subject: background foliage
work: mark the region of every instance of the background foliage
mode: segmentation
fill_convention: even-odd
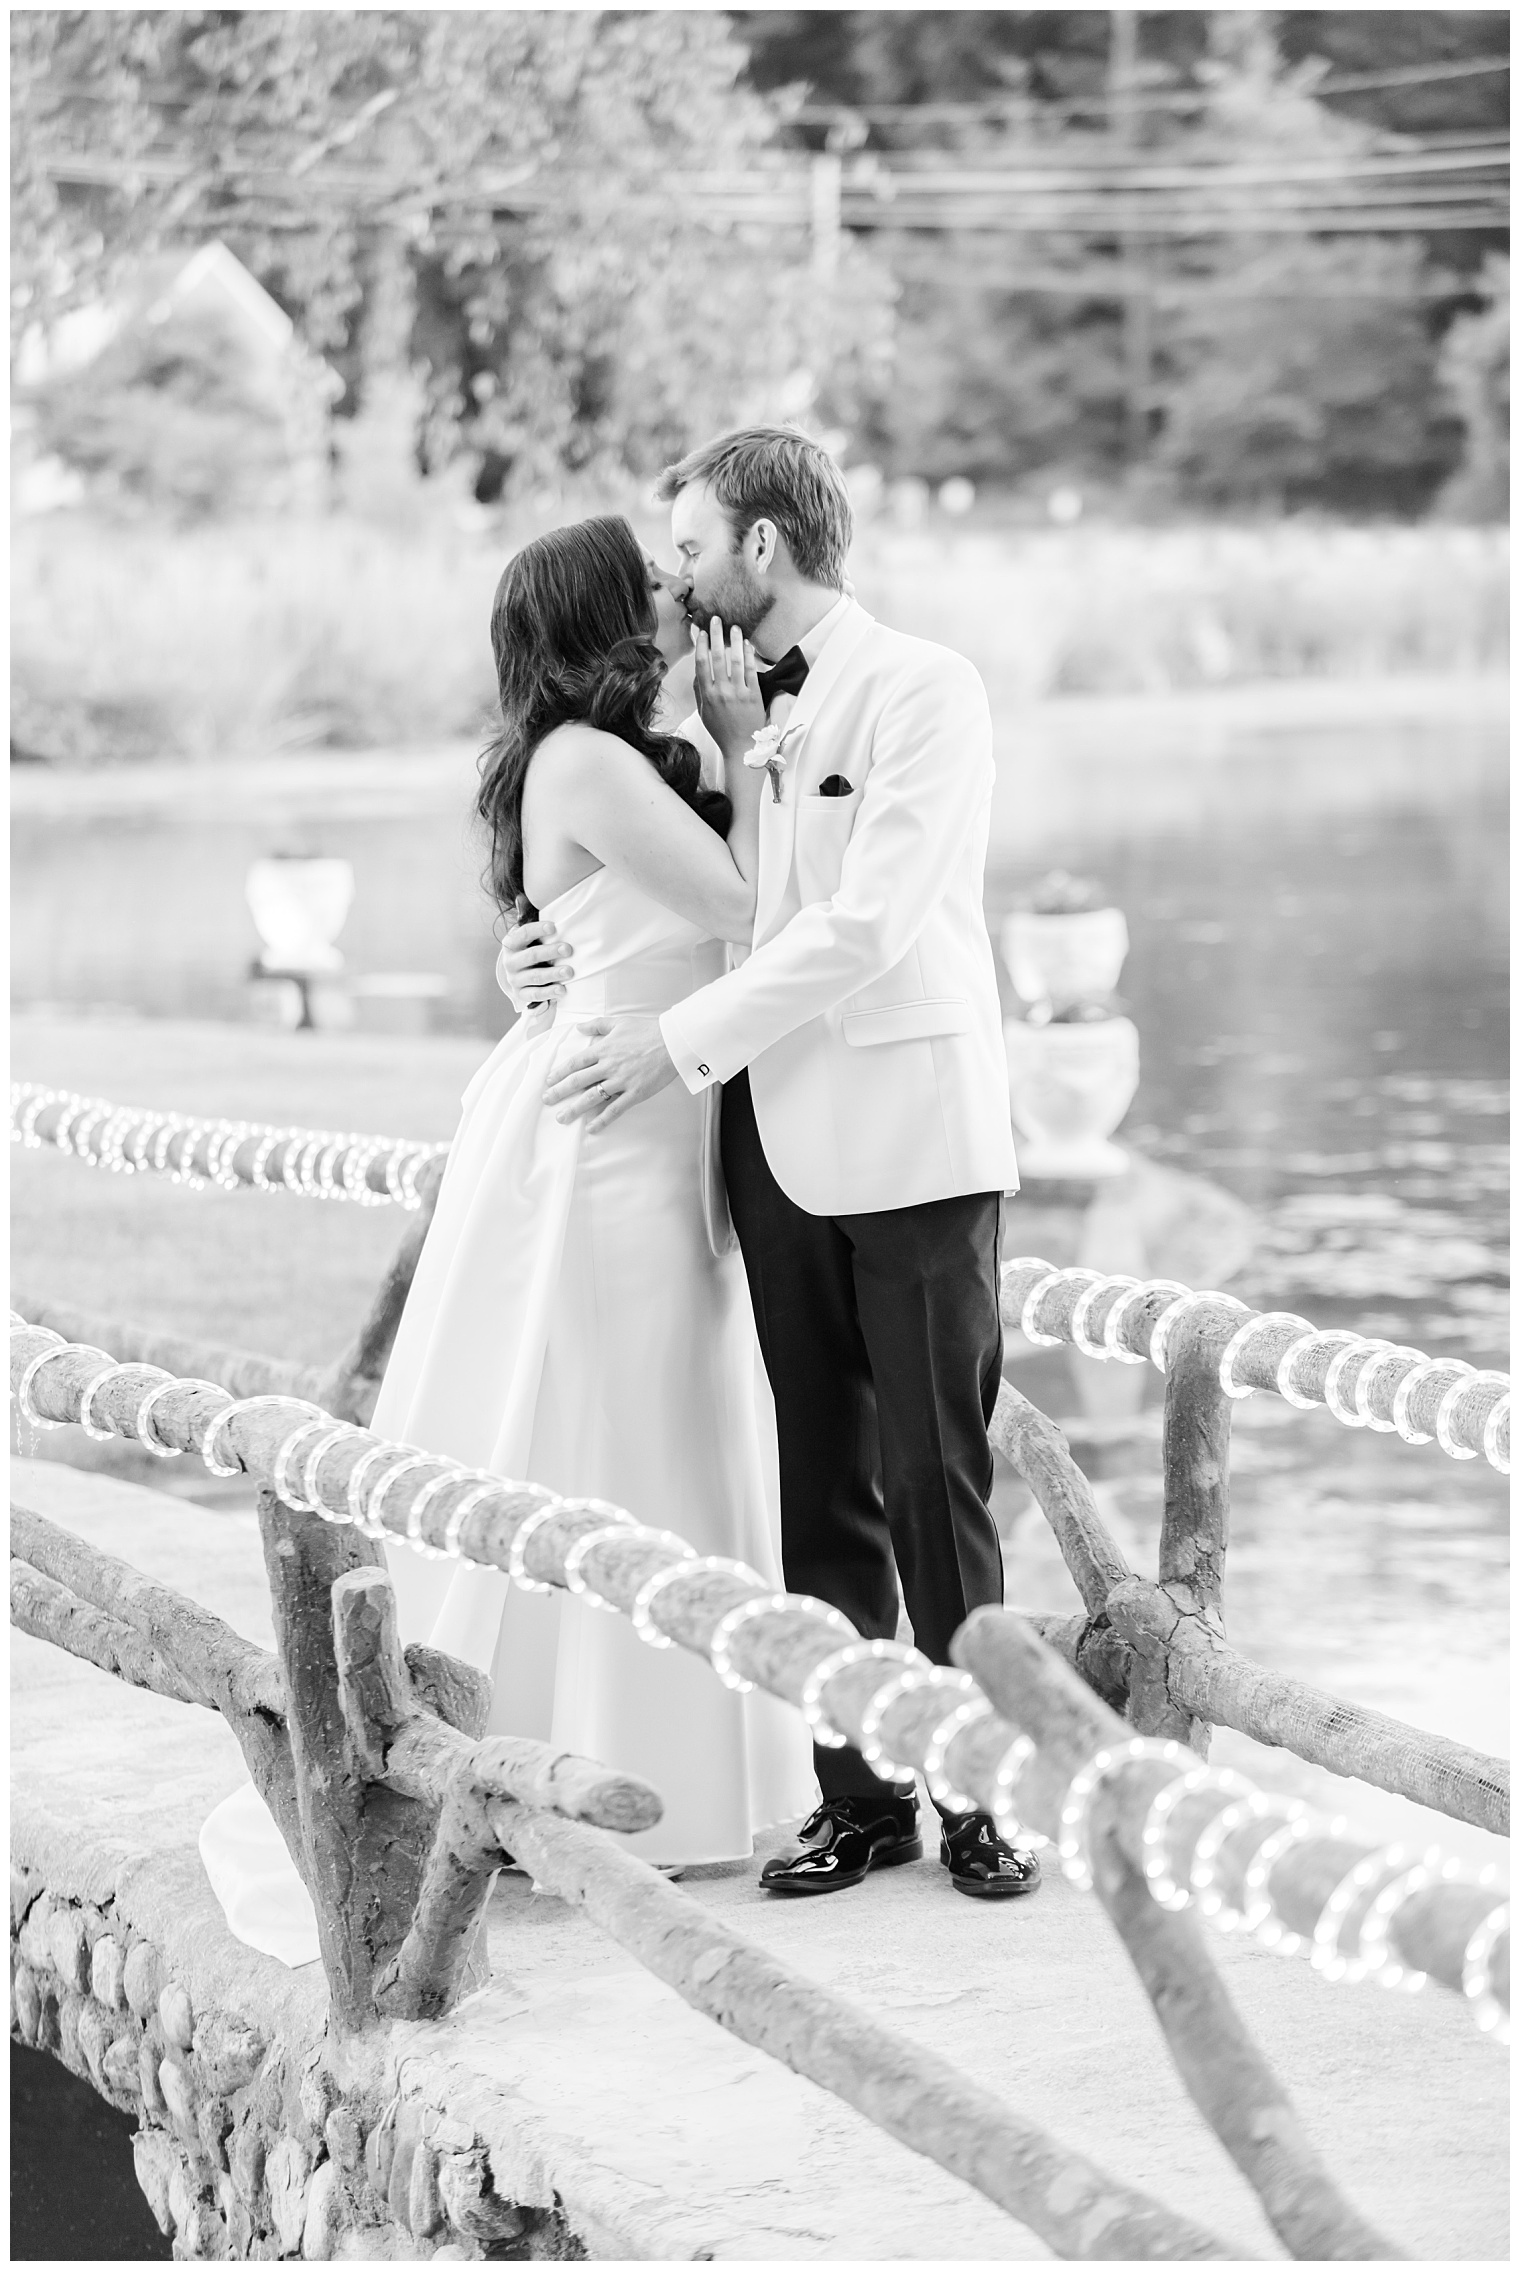
[[[1313,523],[1504,518],[1508,480],[1508,264],[1498,235],[1424,227],[1346,236],[1196,235],[1144,247],[1150,303],[1140,413],[1111,236],[1030,238],[880,227],[845,237],[830,272],[803,226],[760,229],[706,184],[801,168],[826,149],[850,168],[1110,162],[1118,149],[1183,168],[1228,154],[1344,174],[1381,136],[1497,136],[1508,117],[1505,74],[1438,75],[1503,53],[1508,24],[1496,11],[1147,11],[1138,16],[1129,140],[1114,117],[1115,20],[1108,11],[146,11],[26,10],[11,16],[15,399],[21,443],[83,482],[83,503],[21,520],[13,553],[14,742],[22,754],[77,762],[415,742],[477,730],[492,693],[481,624],[506,547],[583,509],[648,510],[650,473],[704,434],[752,417],[801,417],[842,452],[862,509],[856,574],[893,616],[975,651],[1012,699],[1285,676],[1497,667],[1503,651],[1503,546],[1388,528],[1370,550]],[[215,238],[225,241],[287,313],[336,410],[318,404],[316,483],[281,479],[288,433],[229,332],[201,314],[124,328],[83,368],[47,354],[70,311],[145,306],[144,282]],[[957,474],[976,482],[977,510],[958,535],[924,488]],[[1336,94],[1327,70],[1381,84]],[[1062,491],[1081,528],[1049,526]]]
[[[153,327],[134,327],[110,342],[95,361],[39,391],[36,433],[41,446],[97,484],[97,492],[128,508],[159,510],[181,523],[255,509],[281,481],[287,452],[287,424],[280,405],[250,372],[229,323],[211,310],[184,311]]]
[[[772,109],[741,81],[746,56],[723,17],[703,12],[30,11],[12,17],[13,330],[17,333],[117,285],[146,251],[220,236],[278,299],[346,382],[340,411],[359,411],[399,367],[415,373],[424,391],[415,446],[429,469],[467,453],[483,497],[571,473],[647,472],[683,449],[692,432],[750,413],[816,409],[824,419],[851,418],[881,364],[887,291],[868,261],[846,258],[826,365],[819,362],[806,265],[753,229],[713,233],[690,203],[661,189],[673,167],[743,165],[773,134]],[[544,213],[507,209],[524,188],[552,198]],[[60,151],[81,175],[105,166],[115,178],[57,180]],[[321,196],[299,191],[325,163]]]
[[[1496,343],[1499,233],[1443,231],[1433,222],[1418,233],[1322,238],[1227,237],[1151,247],[1153,374],[1142,463],[1125,444],[1120,314],[1113,296],[1022,284],[1019,275],[1088,277],[1113,251],[1088,242],[880,232],[870,242],[897,281],[896,383],[872,407],[870,446],[888,469],[1002,484],[1074,480],[1104,495],[1125,484],[1133,502],[1219,510],[1317,506],[1334,511],[1415,514],[1428,508],[1461,466],[1474,405],[1440,355],[1451,327],[1478,318]],[[1233,10],[1139,12],[1135,76],[1141,98],[1198,97],[1194,107],[1141,108],[1134,134],[1141,155],[1178,162],[1234,157],[1353,163],[1377,137],[1507,133],[1507,73],[1422,76],[1508,54],[1508,21],[1502,11]],[[827,105],[857,109],[858,124],[836,123],[832,135],[897,163],[994,162],[1020,148],[1081,166],[1113,152],[1110,10],[747,11],[733,17],[756,84],[778,92],[805,82],[817,123],[799,138],[824,143]],[[1332,96],[1313,91],[1326,78],[1406,74],[1410,81]],[[1016,125],[978,121],[970,109],[1000,95],[1021,98]],[[1463,485],[1464,504],[1502,518],[1502,497],[1492,482]],[[870,106],[906,106],[888,121]]]
[[[222,236],[276,296],[344,380],[340,416],[360,414],[406,374],[411,444],[424,470],[456,469],[482,500],[650,471],[701,432],[753,415],[801,414],[842,433],[889,472],[1038,488],[1063,480],[1141,506],[1419,513],[1442,496],[1466,512],[1498,509],[1503,276],[1499,238],[1429,227],[1402,235],[1191,238],[1145,252],[1154,295],[1143,447],[1126,428],[1121,314],[1093,243],[882,230],[850,240],[824,306],[800,234],[719,220],[669,176],[746,170],[826,144],[900,165],[1052,154],[1079,166],[1115,149],[1110,11],[190,11],[24,11],[13,16],[13,325],[18,335],[115,285],[148,250]],[[1137,33],[1135,148],[1176,163],[1229,154],[1352,163],[1378,135],[1502,131],[1508,111],[1504,73],[1443,79],[1428,72],[1505,53],[1507,21],[1499,11],[1143,11]],[[1333,97],[1315,93],[1326,72],[1427,77]],[[1021,102],[1012,123],[945,111],[1001,93]]]

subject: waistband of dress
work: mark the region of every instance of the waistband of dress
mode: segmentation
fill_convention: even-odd
[[[627,969],[570,981],[556,1005],[556,1023],[571,1023],[587,1017],[629,1014],[659,1015],[686,997],[700,980],[687,963],[678,969]]]

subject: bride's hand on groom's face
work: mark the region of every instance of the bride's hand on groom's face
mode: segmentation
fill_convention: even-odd
[[[504,935],[497,963],[497,981],[520,1015],[554,1004],[563,994],[567,983],[573,976],[573,948],[557,932],[552,922],[535,921],[513,925]]]
[[[545,1086],[543,1101],[563,1125],[586,1119],[590,1135],[611,1124],[630,1108],[666,1087],[677,1075],[654,1016],[628,1016],[614,1022],[604,1019],[589,1020],[581,1029],[586,1045],[563,1061],[552,1082]]]
[[[708,629],[693,627],[695,655],[694,685],[700,717],[726,758],[739,756],[767,721],[758,681],[759,663],[754,649],[735,625],[726,631],[720,619],[714,616]]]

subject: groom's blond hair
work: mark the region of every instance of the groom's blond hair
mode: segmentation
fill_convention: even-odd
[[[710,442],[663,471],[656,494],[667,503],[693,482],[708,485],[740,538],[762,518],[778,526],[798,573],[811,582],[841,590],[854,521],[846,488],[836,462],[820,444],[793,428],[760,426],[735,431]]]

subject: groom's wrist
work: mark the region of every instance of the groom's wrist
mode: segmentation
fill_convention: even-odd
[[[702,1055],[699,1045],[682,1031],[680,1015],[681,1004],[661,1014],[658,1021],[661,1038],[677,1074],[690,1093],[699,1094],[714,1084],[717,1078],[710,1061]]]

